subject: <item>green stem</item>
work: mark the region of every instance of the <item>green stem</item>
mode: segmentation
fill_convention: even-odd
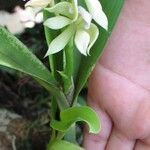
[[[70,107],[65,95],[64,94],[59,88],[50,88],[50,86],[45,82],[41,80],[37,79],[36,80],[44,87],[55,97],[60,110],[63,111],[65,109],[69,108]]]
[[[61,77],[59,73],[57,72],[60,71],[63,69],[62,60],[63,62],[63,52],[58,52],[60,53],[54,54],[49,56],[49,63],[51,70],[52,73],[56,80],[60,82],[59,83],[63,82],[61,81]],[[60,33],[60,31],[56,31],[52,30],[49,28],[45,26],[44,27],[45,35],[48,47],[49,47],[49,45],[55,37],[56,38]],[[55,16],[54,15],[50,13],[45,10],[44,11],[44,21],[51,17]]]
[[[71,104],[72,99],[73,97],[74,89],[73,74],[73,70],[74,72],[73,68],[74,64],[73,64],[74,62],[73,57],[74,59],[73,54],[73,38],[72,38],[69,43],[66,47],[64,51],[64,58],[65,62],[64,69],[64,73],[66,77],[63,81],[64,81],[64,93],[65,93],[69,103]]]

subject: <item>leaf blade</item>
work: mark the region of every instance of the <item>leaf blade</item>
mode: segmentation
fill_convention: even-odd
[[[98,116],[94,110],[87,106],[83,106],[79,107],[75,107],[69,108],[61,112],[60,116],[61,120],[62,121],[52,120],[51,125],[51,127],[57,130],[62,132],[66,132],[73,124],[79,121],[82,121],[88,124],[90,131],[90,133],[95,133],[95,134],[100,132],[101,126],[100,121]]]
[[[33,53],[28,50],[26,46],[20,42],[17,38],[10,34],[7,30],[0,26],[0,65],[7,66],[7,67],[15,69],[30,75],[34,77],[38,78],[46,82],[55,86],[56,82],[57,83],[48,70],[42,63]]]

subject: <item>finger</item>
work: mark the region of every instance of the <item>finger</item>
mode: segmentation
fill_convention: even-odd
[[[106,145],[110,134],[111,133],[111,129],[112,125],[111,121],[109,117],[102,109],[98,107],[98,105],[91,104],[92,106],[100,117],[101,122],[102,126],[101,132],[100,133],[96,135],[88,133],[88,132],[85,128],[84,141],[84,146],[86,150],[93,150],[91,149],[98,150],[105,150]]]
[[[137,140],[137,142],[135,146],[135,149],[133,150],[150,150],[150,144],[146,143],[148,142],[143,142],[139,140]]]
[[[113,129],[111,134],[107,145],[106,150],[132,150],[134,149],[135,141],[136,140],[131,140],[127,138],[123,135],[120,133],[116,131],[118,130]]]

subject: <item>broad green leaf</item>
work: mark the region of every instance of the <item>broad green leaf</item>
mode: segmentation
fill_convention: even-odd
[[[89,127],[89,132],[91,133],[95,133],[95,134],[100,132],[101,127],[99,118],[94,110],[87,106],[83,106],[79,107],[75,107],[69,108],[65,110],[60,113],[60,121],[54,120],[51,121],[51,127],[56,130],[63,132],[65,132],[75,123],[79,121],[82,121],[87,123]]]
[[[68,107],[69,105],[65,99],[65,97],[58,87],[57,89],[57,83],[56,81],[49,71],[35,55],[28,50],[26,46],[23,45],[17,38],[10,34],[7,30],[0,26],[0,65],[8,67],[25,73],[33,77],[34,78],[43,86],[49,91],[50,91],[52,95],[56,96],[59,100],[58,103],[60,107],[61,105],[61,110]]]
[[[105,29],[99,28],[100,32],[98,40],[96,42],[90,51],[90,56],[84,57],[82,56],[81,64],[79,69],[78,76],[77,74],[78,78],[76,84],[75,99],[76,99],[81,90],[84,86],[95,65],[102,53],[107,41],[110,36],[115,24],[116,24],[118,17],[120,13],[122,7],[124,3],[124,0],[111,0],[113,1],[107,0],[101,0],[101,3],[105,13],[108,18],[109,24],[109,26],[108,31],[103,30]]]
[[[70,24],[71,22],[72,21],[68,18],[63,16],[55,16],[57,17],[53,17],[48,19],[44,22],[44,25],[50,28],[55,30],[64,28],[66,26]]]
[[[52,76],[48,70],[36,56],[28,50],[26,46],[23,45],[17,38],[10,34],[7,30],[0,26],[0,65],[7,66],[7,67],[15,69],[30,75],[39,79],[45,82],[54,87],[55,87],[56,83],[55,79]]]
[[[57,141],[53,143],[50,145],[48,145],[48,149],[46,150],[84,150],[84,149],[74,144],[70,143],[66,141],[60,140],[61,141]]]

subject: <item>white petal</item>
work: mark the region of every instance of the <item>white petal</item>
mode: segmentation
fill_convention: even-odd
[[[87,6],[89,11],[91,14],[94,20],[101,26],[105,29],[107,30],[108,28],[108,21],[107,17],[104,12],[103,13],[102,7],[99,1],[100,0],[85,0]]]
[[[83,7],[79,6],[78,9],[79,13],[82,17],[86,23],[86,24],[85,28],[89,28],[91,23],[92,18],[91,14],[88,14],[90,13],[86,11]]]
[[[87,52],[88,46],[90,42],[90,36],[86,31],[82,30],[78,29],[80,30],[77,30],[75,37],[75,44],[77,48],[83,55],[87,56]]]
[[[57,17],[53,17],[48,19],[44,22],[44,25],[50,28],[55,30],[60,29],[70,24],[71,22],[71,20],[66,17],[60,16],[55,16]]]
[[[86,31],[89,33],[90,37],[90,43],[87,50],[87,54],[89,55],[90,50],[98,38],[99,34],[99,30],[97,26],[95,24],[91,24],[90,29]]]
[[[52,13],[58,14],[71,18],[73,18],[73,12],[74,14],[73,10],[73,7],[71,3],[69,2],[62,2],[58,3],[52,7],[50,8],[46,8],[44,9]]]
[[[29,7],[27,6],[34,7],[45,7],[52,2],[50,1],[52,0],[32,0],[28,1],[25,5],[25,7]]]
[[[49,55],[54,54],[62,50],[63,48],[64,50],[64,48],[68,43],[70,39],[73,35],[74,34],[74,30],[73,26],[70,26],[68,27],[58,36],[50,43],[49,48],[45,56],[45,57]]]
[[[76,21],[78,18],[78,0],[72,0],[73,8],[74,12],[74,16],[73,21]]]

